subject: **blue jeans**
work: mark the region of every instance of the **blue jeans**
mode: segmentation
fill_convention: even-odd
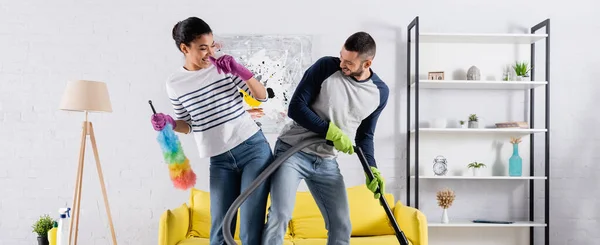
[[[261,173],[268,165],[272,163],[273,157],[269,143],[261,131],[259,131],[244,142],[229,151],[210,158],[210,206],[211,218],[210,245],[221,245],[225,244],[222,231],[223,220],[230,206],[235,200]],[[270,185],[269,179],[257,188],[240,207],[240,238],[243,244],[252,245],[260,245],[265,221],[267,199]],[[231,232],[235,233],[237,214],[231,225]]]
[[[339,244],[350,245],[351,227],[349,208],[345,184],[337,163],[336,159],[326,159],[299,151],[286,160],[271,177],[271,203],[263,237],[263,245],[278,245],[283,243],[283,238],[294,208],[296,193],[300,181],[304,179],[322,214],[328,234],[327,245]],[[279,140],[276,143],[274,153],[276,158],[291,146]]]

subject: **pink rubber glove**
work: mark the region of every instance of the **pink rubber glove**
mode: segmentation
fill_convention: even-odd
[[[211,56],[209,58],[212,64],[216,66],[219,73],[223,72],[238,76],[245,81],[249,80],[253,75],[249,70],[240,64],[236,62],[232,56],[228,55],[225,55],[217,59]]]
[[[153,126],[153,127],[156,131],[160,131],[165,127],[167,123],[170,123],[174,129],[176,125],[176,123],[175,121],[170,115],[166,115],[162,113],[157,113],[151,117],[151,122]]]

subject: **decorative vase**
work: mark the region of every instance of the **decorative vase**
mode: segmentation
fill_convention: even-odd
[[[467,80],[480,80],[481,74],[479,68],[476,67],[476,66],[472,66],[468,69],[467,76]]]
[[[478,121],[469,121],[468,124],[468,128],[476,128],[480,127],[478,125]]]
[[[442,219],[441,222],[445,224],[449,223],[449,217],[448,219],[447,209],[444,208],[443,211],[442,215]]]
[[[447,126],[447,120],[444,118],[437,118],[433,120],[432,125],[435,128],[446,128]]]
[[[530,79],[530,77],[526,75],[527,76],[517,76],[517,81],[529,81]]]
[[[518,144],[513,144],[513,153],[509,160],[509,176],[521,176],[522,174],[522,158],[519,156],[518,151]]]
[[[38,245],[49,245],[49,241],[47,237],[47,236],[45,237],[37,237]]]
[[[510,72],[508,67],[506,67],[503,73],[503,81],[510,81],[511,77]]]

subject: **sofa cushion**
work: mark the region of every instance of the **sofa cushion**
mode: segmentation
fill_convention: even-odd
[[[185,203],[172,210],[167,210],[161,217],[161,223],[166,224],[166,228],[163,232],[166,234],[161,234],[159,239],[164,239],[163,244],[174,245],[181,239],[186,237],[186,234],[189,228],[189,211],[188,207]]]
[[[189,236],[197,237],[208,238],[210,234],[210,203],[209,192],[202,191],[194,188],[192,188],[190,193],[190,221],[191,225],[190,227]]]
[[[209,238],[211,225],[210,202],[210,193],[208,192],[192,188],[191,192],[190,201],[190,219],[191,225],[189,235],[190,237],[194,237]],[[240,216],[238,215],[236,220],[236,228],[234,232],[234,239],[239,240],[240,222]]]
[[[382,206],[380,205],[378,200],[373,198],[373,193],[367,189],[365,185],[358,185],[347,189],[352,227],[352,236],[359,236],[384,235],[393,235],[394,231]],[[327,238],[327,233],[323,217],[313,197],[309,191],[299,192],[296,194],[296,200],[291,223],[292,234],[298,238]],[[390,194],[386,194],[385,196],[391,209],[393,210],[394,204],[394,197]]]
[[[188,239],[178,242],[177,245],[209,245],[209,239],[207,238],[188,238]],[[289,240],[284,240],[284,241],[283,245],[295,245]],[[235,240],[236,244],[241,245],[241,244],[240,240]]]
[[[208,238],[199,238],[195,237],[193,238],[189,238],[181,241],[176,245],[209,245],[210,243],[210,242]],[[235,242],[239,245],[240,244],[242,244],[237,241]]]
[[[352,236],[366,236],[389,235],[395,234],[394,230],[382,205],[380,205],[379,200],[374,198],[374,194],[364,185],[360,185],[348,188],[348,195],[350,210],[350,216],[352,224]],[[387,192],[384,196],[392,212],[395,204],[393,195]]]
[[[399,244],[397,239],[395,235],[385,235],[383,236],[361,237],[352,237],[350,240],[350,244],[355,245],[375,245],[373,244],[382,245],[395,245]],[[327,238],[307,238],[305,239],[293,239],[294,245],[327,245]],[[409,240],[409,245],[413,245],[412,244]]]

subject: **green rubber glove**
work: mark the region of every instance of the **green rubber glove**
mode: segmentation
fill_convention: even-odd
[[[365,173],[367,188],[374,193],[374,197],[375,199],[379,199],[382,194],[385,194],[385,182],[379,170],[375,167],[371,166],[370,168],[373,174],[374,178],[370,181],[369,182],[369,178]],[[380,190],[378,193],[377,190],[378,186]]]
[[[354,152],[354,148],[350,139],[345,133],[332,122],[331,123],[330,121],[328,130],[326,135],[326,139],[333,142],[335,148],[338,150],[348,154],[353,154]]]

